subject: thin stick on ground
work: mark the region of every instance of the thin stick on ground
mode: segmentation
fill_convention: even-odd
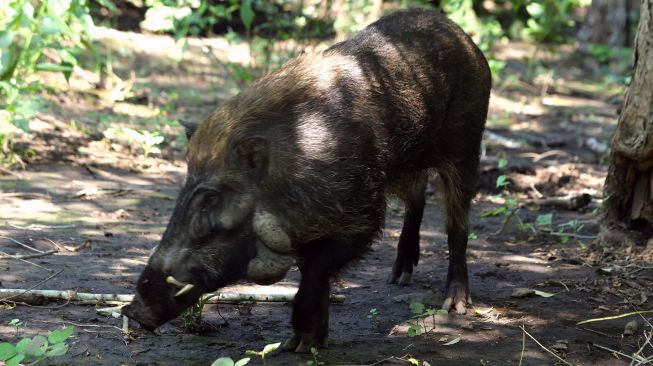
[[[132,301],[134,295],[128,294],[99,294],[78,292],[71,290],[66,291],[54,290],[11,289],[10,289],[0,289],[0,295],[8,295],[12,298],[17,298],[17,301],[30,302],[39,302],[43,299],[77,301],[82,301],[89,304],[116,303],[127,303]],[[223,303],[246,302],[292,302],[295,296],[296,290],[292,290],[285,293],[276,293],[272,294],[256,293],[213,293],[203,295],[203,298],[211,297],[206,303]],[[330,298],[333,303],[342,303],[345,299],[345,295],[335,294],[331,294]]]
[[[60,245],[54,241],[48,238],[44,238],[45,240],[49,242],[57,248],[58,248],[59,252],[60,251],[68,250],[65,247]]]
[[[13,238],[5,236],[0,236],[1,239],[5,239],[10,241],[23,247],[29,250],[33,251],[37,253],[43,253],[43,251],[37,249],[27,245]]]
[[[605,317],[589,319],[578,322],[575,324],[578,325],[585,324],[593,322],[611,320],[617,319],[634,315],[649,314],[653,314],[653,310],[644,310],[640,311],[632,312],[621,314],[617,314],[619,315]]]
[[[645,329],[644,333],[645,343],[644,341],[642,345],[638,350],[638,351],[633,354],[633,357],[636,358],[641,359],[645,361],[645,363],[652,363],[653,359],[653,357],[647,357],[643,355],[643,352],[646,347],[646,346],[651,344],[650,341],[653,336],[653,330],[647,332]],[[635,366],[635,360],[634,358],[631,362],[631,366]],[[640,364],[642,363],[638,363],[638,365]]]
[[[594,347],[607,351],[611,353],[616,354],[631,360],[631,362],[634,361],[641,363],[642,361],[639,357],[635,357],[631,356],[619,351],[612,349],[608,347],[604,346],[594,343],[590,344]],[[644,360],[645,363],[647,361],[645,360]]]
[[[3,301],[7,301],[13,298],[17,297],[26,292],[31,291],[35,288],[47,282],[58,275],[64,271],[64,269],[60,269],[59,271],[53,274],[45,279],[34,285],[28,289],[27,289],[22,292],[12,296],[1,298],[0,297],[0,302]]]
[[[0,260],[5,259],[10,259],[21,260],[35,258],[41,257],[53,254],[59,252],[59,250],[51,250],[44,252],[35,254],[27,255],[10,255],[3,252],[0,252]]]
[[[522,346],[519,363],[519,366],[521,366],[523,361],[524,351],[525,353],[526,336],[524,332],[522,332]]]
[[[51,230],[52,229],[62,229],[75,228],[78,226],[74,225],[49,225],[31,224],[27,226],[21,226],[10,223],[6,221],[6,225],[13,228],[17,229],[26,230],[32,230],[37,231],[45,229]]]
[[[523,325],[520,327],[524,333],[543,349],[560,361],[565,364],[570,366],[574,366],[572,364],[563,359],[554,352],[550,350],[542,344],[535,338],[529,333],[528,333]]]
[[[19,258],[13,258],[29,264],[40,268],[45,270],[49,272],[53,272],[54,271],[50,269],[45,267],[38,264],[25,259]],[[9,257],[16,257],[7,253],[0,251],[0,255],[3,255]]]

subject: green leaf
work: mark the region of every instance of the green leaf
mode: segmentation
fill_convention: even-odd
[[[507,180],[507,176],[505,175],[501,175],[497,177],[496,182],[496,187],[499,188],[505,187],[509,185],[509,183]]]
[[[68,326],[62,330],[56,330],[50,333],[48,337],[48,341],[52,344],[60,343],[63,342],[72,335],[73,331],[73,326]]]
[[[413,365],[419,366],[419,360],[418,360],[414,358],[410,358],[409,357],[408,362]]]
[[[29,338],[23,338],[17,343],[15,347],[17,352],[20,353],[25,353],[25,349],[27,346],[31,341],[31,339]]]
[[[552,220],[553,216],[552,212],[547,214],[539,215],[536,219],[535,224],[536,226],[541,227],[548,227],[552,225]]]
[[[4,30],[0,32],[0,48],[4,51],[11,45],[15,35],[15,33],[10,31]]]
[[[234,366],[243,366],[250,362],[250,358],[243,358],[236,362],[235,362]]]
[[[252,7],[252,0],[243,0],[240,7],[240,18],[248,31],[251,27],[255,14]]]
[[[36,71],[57,72],[62,72],[66,73],[67,72],[69,73],[73,71],[73,66],[69,64],[64,64],[44,63],[40,63],[35,66]]]
[[[77,65],[77,60],[68,50],[64,49],[58,49],[57,52],[61,58],[62,62],[62,63],[67,64],[73,65]]]
[[[554,296],[554,295],[555,294],[542,291],[534,290],[534,293],[539,296],[542,297],[546,298]]]
[[[47,5],[49,9],[50,10],[56,14],[60,16],[62,15],[70,8],[71,0],[47,0]]]
[[[69,348],[67,344],[62,343],[58,343],[54,345],[46,352],[46,356],[49,357],[61,356],[66,354]]]
[[[417,315],[421,315],[423,314],[425,309],[425,305],[421,303],[411,303],[409,306],[410,309],[413,314]]]
[[[19,366],[21,361],[26,357],[25,354],[18,354],[6,361],[6,366]]]
[[[0,360],[3,361],[10,359],[12,357],[17,354],[17,352],[15,348],[12,344],[5,342],[1,343],[0,344]]]
[[[412,337],[419,336],[421,333],[421,327],[418,325],[414,325],[410,327],[409,328],[407,332],[408,337]]]
[[[498,168],[501,169],[505,169],[507,167],[508,163],[506,159],[500,159],[498,163]]]
[[[443,344],[444,346],[448,346],[453,345],[459,342],[462,339],[459,337],[456,338],[448,342]]]
[[[274,350],[278,349],[281,344],[280,342],[277,343],[269,344],[265,346],[262,352],[263,355],[265,355],[269,353],[274,351]]]
[[[39,357],[44,355],[48,345],[47,339],[43,336],[37,335],[31,341],[25,348],[25,354],[30,356]]]
[[[12,122],[17,128],[21,129],[25,133],[29,132],[29,120],[25,118],[19,117],[15,117],[12,121]]]
[[[498,216],[503,213],[507,210],[506,207],[502,206],[500,206],[495,209],[485,210],[481,212],[480,216],[485,218],[486,217],[493,217]]]
[[[210,365],[213,366],[235,366],[234,362],[231,358],[227,357],[222,357],[217,359]]]

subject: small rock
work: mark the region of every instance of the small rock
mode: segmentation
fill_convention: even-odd
[[[535,291],[531,289],[525,288],[514,288],[510,296],[514,298],[523,298],[534,295]]]
[[[392,301],[399,302],[404,302],[408,304],[415,303],[421,303],[425,305],[437,306],[441,305],[444,300],[442,295],[433,291],[427,291],[420,293],[411,293],[399,295],[394,297]]]
[[[560,352],[566,352],[568,349],[568,341],[566,340],[558,340],[550,347],[554,350]]]
[[[634,335],[638,329],[639,326],[637,321],[636,320],[632,320],[625,325],[625,328],[623,334],[626,335]]]

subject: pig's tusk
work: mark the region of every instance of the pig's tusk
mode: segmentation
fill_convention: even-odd
[[[194,285],[192,284],[187,284],[177,292],[175,293],[174,297],[178,297],[185,294],[194,288]]]
[[[166,276],[166,283],[176,286],[178,288],[182,288],[188,284],[184,283],[183,283],[177,280],[172,276],[168,276],[167,278]]]

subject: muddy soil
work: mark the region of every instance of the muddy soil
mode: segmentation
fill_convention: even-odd
[[[333,365],[408,365],[411,358],[434,365],[549,365],[562,363],[555,356],[575,365],[625,365],[631,361],[608,350],[631,355],[642,347],[644,319],[633,317],[576,326],[577,321],[653,308],[651,285],[653,270],[645,247],[599,248],[593,244],[598,228],[596,213],[606,172],[602,153],[590,148],[589,138],[605,143],[616,123],[621,94],[597,88],[597,79],[559,55],[545,60],[559,78],[528,83],[502,83],[494,89],[488,128],[482,167],[483,180],[472,211],[468,262],[474,306],[467,315],[437,315],[418,318],[422,335],[410,336],[416,327],[410,303],[420,303],[435,309],[441,302],[448,261],[437,189],[431,189],[421,233],[421,258],[410,287],[385,284],[395,255],[403,214],[401,204],[390,198],[384,235],[364,257],[333,280],[333,292],[346,296],[345,303],[331,305],[330,346],[314,355],[274,352],[265,357],[269,365],[306,365],[310,361]],[[80,92],[68,92],[56,98],[57,108],[49,108],[36,116],[32,136],[17,136],[18,145],[32,150],[24,169],[0,174],[0,251],[13,255],[35,254],[15,241],[41,251],[58,250],[55,254],[25,260],[0,259],[0,288],[29,288],[129,294],[164,229],[185,169],[181,128],[160,119],[188,117],[198,121],[235,90],[198,47],[190,47],[180,64],[158,53],[172,42],[169,38],[116,32],[106,36],[123,45],[149,44],[152,50],[129,50],[116,69],[126,78],[131,70],[138,74],[134,98],[109,106]],[[75,329],[67,355],[46,360],[44,364],[208,365],[218,357],[251,358],[250,364],[263,364],[259,358],[245,354],[291,336],[290,305],[281,303],[250,303],[207,305],[203,311],[204,330],[191,333],[178,318],[151,334],[133,325],[129,337],[121,331],[122,320],[97,314],[95,305],[58,301],[26,304],[6,299],[0,309],[0,340],[12,342],[73,324]],[[100,128],[107,119],[113,123],[161,129],[167,137],[161,153],[144,158],[140,147],[104,139]],[[590,204],[573,211],[544,206],[516,206],[510,201],[584,193],[593,198]],[[222,292],[271,292],[297,287],[299,273],[295,270],[283,281],[267,288],[240,282]],[[528,44],[505,45],[509,52],[496,51],[517,74],[530,52]],[[624,335],[624,325],[636,319],[641,327],[634,335]],[[541,291],[524,297],[511,296],[519,287]],[[161,124],[152,127],[147,112],[154,109]],[[506,175],[508,186],[496,188],[497,176]],[[7,323],[17,317],[23,324],[17,328]],[[553,216],[548,224],[541,218],[550,212]],[[576,219],[576,225],[558,226]]]

